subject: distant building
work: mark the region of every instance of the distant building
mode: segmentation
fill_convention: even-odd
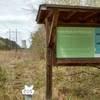
[[[26,41],[27,40],[22,40],[22,48],[27,48]]]

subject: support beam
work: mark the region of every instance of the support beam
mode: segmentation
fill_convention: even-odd
[[[91,22],[90,24],[90,22],[82,23],[73,23],[71,22],[67,23],[63,21],[59,21],[58,26],[59,28],[59,26],[62,27],[71,27],[75,26],[76,27],[100,27],[100,24],[95,22]]]
[[[48,19],[45,20],[46,32],[46,40],[47,46],[46,59],[46,100],[52,100],[52,51],[50,47],[48,47],[49,31],[50,31],[49,28],[49,24]]]
[[[88,66],[88,67],[91,66],[100,66],[100,58],[66,58],[64,59],[57,59],[56,65],[57,64],[59,66],[76,66],[74,67],[81,66],[85,66],[83,67]]]
[[[84,18],[82,19],[87,20],[88,20],[88,19],[98,13],[96,12],[92,12],[92,13],[88,15]]]
[[[49,46],[52,45],[52,39],[54,36],[54,28],[58,27],[57,26],[59,15],[59,11],[55,10],[53,13],[53,18],[52,19],[50,31],[48,43]]]
[[[53,12],[53,10],[51,10],[48,14],[46,18],[48,18],[52,16]]]
[[[66,17],[66,20],[70,20],[77,12],[78,11],[74,11],[70,13],[69,16]]]

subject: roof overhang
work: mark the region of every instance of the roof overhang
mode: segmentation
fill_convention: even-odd
[[[40,5],[37,17],[36,19],[37,23],[42,24],[44,24],[46,18],[48,17],[50,22],[51,22],[54,11],[58,11],[59,12],[59,16],[57,26],[81,26],[79,25],[84,26],[93,26],[100,27],[100,7],[96,7],[82,6],[75,6],[63,5],[47,4],[43,4],[41,5]]]

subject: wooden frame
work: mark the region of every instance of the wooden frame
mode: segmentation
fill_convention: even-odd
[[[75,6],[61,5],[45,4],[41,4],[43,5],[40,5],[37,17],[36,19],[37,23],[41,24],[45,24],[46,30],[46,41],[47,45],[46,62],[46,100],[52,100],[52,66],[91,66],[98,67],[96,66],[100,65],[100,58],[75,58],[57,59],[56,56],[56,34],[57,32],[56,27],[60,26],[67,27],[100,27],[100,8],[92,7]]]
[[[56,48],[55,46],[54,53],[55,51],[55,56],[53,58],[55,62],[52,64],[55,66],[71,66],[69,67],[73,66],[77,67],[78,66],[86,66],[84,67],[88,66],[97,67],[97,69],[99,65],[100,67],[100,57],[95,58],[97,57],[93,58],[57,58],[56,55]],[[88,26],[83,26],[79,25],[82,27],[88,27]],[[55,34],[57,34],[57,30],[55,31],[56,33]],[[70,26],[71,25],[67,26],[70,27]],[[90,27],[92,26],[89,26],[89,28]],[[79,27],[78,25],[77,27]],[[93,25],[92,27],[94,27]],[[54,35],[56,36],[58,35]],[[55,41],[57,41],[56,39]],[[57,44],[56,42],[55,44]]]
[[[40,6],[37,18],[37,22],[41,24],[45,24],[45,21],[44,21],[47,17],[49,25],[48,27],[50,28],[49,37],[48,42],[47,40],[48,44],[47,45],[51,47],[52,47],[52,52],[54,52],[52,57],[53,61],[52,65],[53,64],[55,66],[68,66],[66,65],[71,66],[96,66],[100,65],[100,58],[83,58],[85,59],[80,58],[74,59],[76,58],[68,59],[69,58],[63,59],[57,59],[55,53],[56,55],[56,27],[60,26],[65,27],[100,27],[100,8],[92,7],[86,7],[88,6],[84,7],[74,6],[55,5],[47,4],[42,4],[44,5],[40,5]]]

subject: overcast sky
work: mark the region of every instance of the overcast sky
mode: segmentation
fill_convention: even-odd
[[[18,34],[18,42],[21,46],[21,40],[26,39],[27,41],[28,46],[29,44],[30,32],[38,30],[37,29],[37,25],[35,21],[36,17],[36,11],[38,10],[38,6],[41,2],[42,3],[43,0],[0,0],[0,36],[7,38],[9,38],[9,34],[7,33],[9,29],[13,31],[15,31],[17,29],[19,31]],[[14,40],[15,40],[15,35],[12,31],[11,35],[11,39]],[[32,8],[34,8],[33,11],[32,10],[31,12]]]

